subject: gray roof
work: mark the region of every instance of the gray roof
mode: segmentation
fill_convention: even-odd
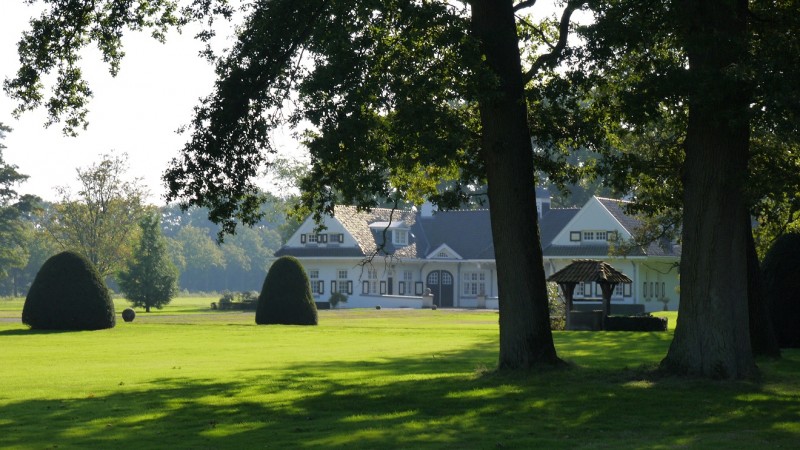
[[[633,216],[626,214],[626,207],[632,203],[629,201],[597,197],[596,198],[628,232],[633,234],[638,227],[641,226],[641,222]],[[639,256],[643,255],[654,256],[680,256],[680,247],[673,245],[667,238],[659,241],[650,243],[646,249],[637,249],[628,254],[630,256]]]
[[[581,210],[578,208],[558,208],[547,211],[539,221],[540,237],[543,247],[549,245],[560,231],[564,229],[567,224]]]
[[[283,246],[273,254],[277,257],[283,256],[308,257],[362,257],[366,256],[359,249],[351,247],[333,247],[329,246],[319,247],[293,247]]]
[[[488,209],[437,211],[430,216],[423,216],[415,210],[401,209],[376,208],[370,211],[360,211],[354,206],[335,206],[334,215],[358,244],[358,248],[328,246],[295,248],[285,246],[276,252],[275,256],[288,255],[298,256],[341,257],[380,255],[392,255],[402,258],[426,258],[429,254],[443,245],[447,245],[463,259],[474,260],[489,260],[495,258],[491,229],[490,215]],[[599,258],[609,256],[609,245],[586,245],[564,246],[550,245],[554,238],[580,212],[579,207],[548,210],[539,221],[540,234],[544,256],[561,257]],[[641,222],[625,213],[624,206],[629,202],[604,198],[597,199],[630,233],[637,228]],[[678,256],[681,249],[668,243],[652,243],[645,251],[641,248],[634,248],[627,256]],[[409,228],[408,245],[396,248],[391,241],[391,230],[401,222]],[[381,222],[385,227],[374,227]]]
[[[433,251],[445,244],[458,254],[464,259],[494,259],[494,251],[489,210],[480,209],[478,210],[462,210],[438,211],[429,217],[419,217],[418,224],[413,230],[415,235],[421,238],[419,249],[419,257],[424,258]]]
[[[543,255],[550,257],[608,257],[610,249],[609,245],[548,245],[543,247]],[[630,251],[626,256],[645,256],[639,247]]]
[[[627,231],[632,234],[636,228],[640,226],[641,222],[632,216],[625,213],[625,208],[633,202],[615,199],[596,197],[597,199],[626,230]]]
[[[412,239],[408,246],[395,248],[391,241],[391,233],[384,233],[382,228],[372,229],[368,225],[378,222],[393,223],[403,222],[411,228],[415,224],[417,215],[415,211],[408,209],[375,208],[370,211],[359,211],[355,206],[334,206],[334,217],[340,221],[345,228],[354,238],[364,256],[376,254],[393,254],[398,257],[416,257],[416,244]]]

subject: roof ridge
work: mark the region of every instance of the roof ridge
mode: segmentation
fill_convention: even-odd
[[[594,196],[599,200],[612,201],[616,202],[625,203],[633,203],[633,201],[629,200],[612,198],[599,196]]]

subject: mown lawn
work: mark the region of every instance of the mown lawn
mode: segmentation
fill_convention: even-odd
[[[360,310],[321,311],[319,327],[255,326],[252,312],[203,313],[212,299],[178,299],[174,305],[149,314],[139,312],[133,324],[120,321],[115,329],[90,332],[35,332],[8,318],[18,317],[22,304],[0,299],[0,448],[441,448],[464,449],[530,448],[797,448],[800,434],[800,353],[789,350],[781,361],[759,361],[763,376],[759,381],[723,382],[658,377],[650,371],[666,353],[672,333],[625,333],[555,332],[558,353],[571,364],[567,369],[501,375],[492,371],[497,355],[497,313],[492,311]]]

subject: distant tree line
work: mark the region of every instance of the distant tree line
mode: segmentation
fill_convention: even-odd
[[[184,213],[175,205],[157,208],[161,215],[162,232],[167,243],[168,254],[179,271],[179,289],[194,292],[250,291],[259,289],[266,276],[268,261],[284,240],[280,232],[291,234],[294,230],[286,227],[287,223],[280,214],[276,214],[252,227],[241,227],[234,236],[229,236],[220,244],[215,239],[220,228],[207,220],[207,212],[199,208],[193,208]],[[43,213],[20,215],[15,226],[22,230],[17,237],[18,246],[27,250],[0,274],[0,296],[21,296],[25,295],[39,269],[48,258],[71,246],[61,246],[43,226]],[[40,204],[41,211],[50,211],[59,205],[45,202]],[[108,274],[109,286],[117,290],[115,272]],[[135,233],[127,247],[132,248],[139,236]],[[281,200],[276,198],[274,208],[282,207]]]

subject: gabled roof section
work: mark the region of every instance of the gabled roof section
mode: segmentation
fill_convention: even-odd
[[[419,248],[420,257],[424,257],[429,255],[444,244],[466,260],[482,259],[480,260],[494,259],[494,252],[489,211],[485,209],[477,210],[460,210],[438,211],[429,217],[420,217],[416,227],[411,231],[424,238],[425,248]]]
[[[558,233],[571,221],[580,210],[579,208],[555,208],[548,211],[539,219],[539,223],[541,244],[543,248],[549,246]]]
[[[625,211],[626,207],[633,202],[623,200],[619,200],[599,197],[595,197],[632,236],[637,227],[641,226],[641,222],[633,216],[628,215]],[[632,256],[639,254],[651,256],[681,256],[680,246],[673,245],[668,239],[663,239],[652,243],[630,254]]]
[[[427,255],[426,254],[426,259],[463,259],[461,256],[446,244],[442,244],[437,248],[432,251]],[[440,256],[440,254],[445,254],[448,256]]]
[[[416,213],[411,210],[401,209],[375,208],[370,211],[359,211],[355,206],[338,206],[334,207],[334,217],[340,221],[346,230],[356,241],[364,257],[375,253],[383,255],[387,254],[399,257],[413,258],[417,256],[416,243],[412,238],[407,245],[396,249],[392,242],[390,231],[391,225],[403,223],[407,227],[412,227],[416,222]],[[383,222],[390,226],[386,227],[371,228],[370,223]]]
[[[640,221],[629,215],[625,212],[625,208],[633,202],[629,201],[599,197],[595,197],[598,201],[620,224],[629,234],[633,234],[633,231],[640,226]]]

